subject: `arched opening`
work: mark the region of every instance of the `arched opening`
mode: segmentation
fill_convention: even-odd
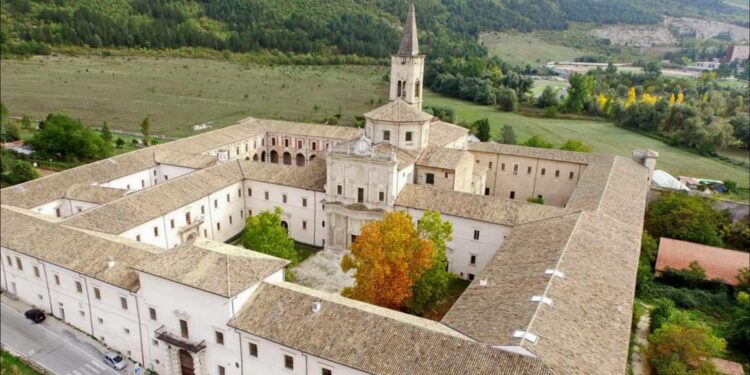
[[[421,90],[420,83],[421,82],[417,81],[415,83],[414,92],[415,98],[419,98]]]
[[[197,234],[193,232],[188,235],[187,240],[190,241],[196,238],[197,236]]]
[[[286,221],[283,221],[282,220],[281,225],[288,234],[288,223]]]
[[[316,155],[311,155],[309,159],[310,162],[316,158]]]
[[[266,153],[267,152],[263,151],[261,153],[261,162],[265,162],[266,160]]]
[[[194,375],[195,373],[194,363],[191,354],[184,349],[179,349],[179,355],[181,371],[181,375]]]
[[[299,166],[304,166],[305,164],[305,158],[303,154],[299,153],[296,156],[296,165]]]
[[[278,163],[279,161],[278,153],[276,150],[272,150],[270,153],[270,162],[273,163]]]
[[[255,155],[254,153],[252,160],[254,161],[258,161],[259,159],[259,157],[257,153]]]
[[[292,163],[292,157],[290,153],[288,152],[284,152],[283,157],[283,164],[287,165],[291,165]]]
[[[402,95],[402,82],[403,81],[399,80],[397,82],[397,97],[401,97]]]
[[[249,161],[251,159],[249,158],[251,157],[247,156],[246,155],[245,160]]]

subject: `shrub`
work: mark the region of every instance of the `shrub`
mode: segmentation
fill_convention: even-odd
[[[518,103],[518,99],[515,91],[511,89],[507,88],[502,88],[497,91],[496,97],[497,103],[500,109],[504,111],[509,112],[515,111]]]
[[[655,331],[668,321],[674,310],[675,306],[673,302],[669,299],[661,298],[656,301],[653,307],[650,312],[650,333]]]

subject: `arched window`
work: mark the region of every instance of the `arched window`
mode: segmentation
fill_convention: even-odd
[[[402,81],[401,97],[404,98],[406,98],[406,81]]]
[[[416,80],[414,90],[415,94],[415,98],[419,98],[420,96],[421,91],[420,82]]]
[[[397,97],[402,97],[402,83],[403,83],[400,79],[397,83]]]

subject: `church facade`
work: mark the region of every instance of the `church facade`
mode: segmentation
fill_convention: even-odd
[[[53,314],[156,372],[167,374],[384,373],[624,373],[638,253],[646,193],[657,154],[641,150],[629,158],[468,141],[466,129],[440,120],[422,110],[425,57],[419,50],[414,7],[409,9],[399,50],[391,58],[390,102],[365,114],[365,129],[248,118],[232,126],[114,157],[2,190],[1,288]],[[385,212],[404,209],[417,221],[425,211],[438,211],[454,225],[453,239],[448,245],[449,271],[473,283],[440,323],[360,303],[283,281],[286,261],[225,244],[243,231],[247,217],[279,206],[284,226],[295,241],[321,247],[326,251],[343,256],[366,222],[380,219]],[[545,205],[527,203],[530,197],[543,197]]]

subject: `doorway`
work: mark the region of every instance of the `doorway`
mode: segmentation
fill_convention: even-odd
[[[179,349],[179,355],[181,371],[181,375],[194,375],[195,371],[193,359],[190,353],[183,349]]]

